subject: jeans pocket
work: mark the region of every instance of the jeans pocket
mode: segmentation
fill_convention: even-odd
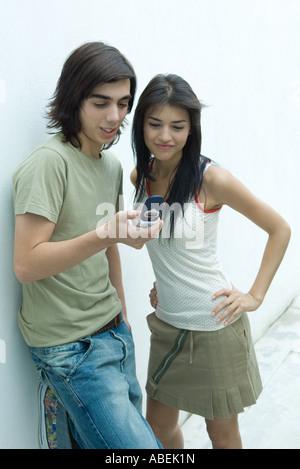
[[[90,353],[92,348],[92,341],[89,339],[85,339],[80,341],[59,346],[43,348],[30,347],[30,351],[33,359],[38,368],[40,367],[46,371],[50,371],[64,379],[70,379],[76,372],[76,371]]]

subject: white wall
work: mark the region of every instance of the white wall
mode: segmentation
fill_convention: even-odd
[[[102,40],[119,48],[134,64],[138,77],[138,95],[153,75],[162,72],[173,72],[181,75],[190,82],[200,99],[209,106],[203,113],[203,152],[228,168],[257,194],[279,210],[292,226],[293,236],[287,255],[276,277],[263,306],[251,316],[255,339],[281,314],[294,296],[300,292],[299,233],[300,168],[299,157],[300,60],[299,45],[300,0],[173,0],[117,0],[111,2],[97,0],[0,0],[0,129],[1,135],[0,212],[1,222],[0,245],[0,448],[36,448],[37,442],[36,375],[16,323],[17,310],[21,300],[21,290],[14,276],[12,266],[13,240],[13,221],[11,175],[15,168],[46,136],[45,107],[54,90],[64,60],[73,49],[90,40]],[[235,285],[242,290],[250,287],[259,264],[266,236],[240,216],[225,208],[221,216],[220,239],[223,261]],[[148,350],[148,333],[144,317],[151,311],[148,301],[148,293],[154,279],[146,250],[136,251],[121,247],[127,303],[136,343],[138,375],[143,387],[146,374]],[[133,163],[130,145],[130,126],[115,149],[124,167],[124,187],[129,203],[132,193],[129,176]]]

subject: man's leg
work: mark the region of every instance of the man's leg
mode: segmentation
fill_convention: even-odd
[[[140,413],[141,395],[140,389],[135,376],[134,348],[131,334],[124,322],[120,326],[93,337],[89,337],[81,341],[63,346],[45,349],[32,350],[34,359],[46,379],[68,413],[75,427],[79,446],[83,448],[112,449],[137,449],[156,448],[160,447],[149,425]]]

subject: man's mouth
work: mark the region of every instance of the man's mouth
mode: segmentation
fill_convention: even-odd
[[[117,128],[106,128],[100,127],[100,128],[102,132],[106,137],[110,137],[114,136],[115,132],[116,134]]]

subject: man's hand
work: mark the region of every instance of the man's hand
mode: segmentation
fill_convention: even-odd
[[[160,219],[154,224],[148,227],[144,228],[139,227],[131,223],[130,220],[138,219],[140,215],[140,211],[129,210],[131,211],[121,211],[116,214],[105,226],[98,228],[97,233],[100,238],[108,238],[117,243],[122,243],[137,249],[141,249],[147,241],[158,237],[163,224],[163,223]]]

